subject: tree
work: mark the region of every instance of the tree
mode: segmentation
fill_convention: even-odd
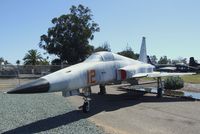
[[[66,61],[70,64],[75,64],[75,63],[83,61],[87,56],[93,52],[94,48],[93,46],[89,45],[89,40],[92,40],[94,37],[94,32],[97,32],[101,29],[97,26],[99,25],[93,21],[91,11],[88,7],[84,7],[83,5],[78,5],[78,7],[74,6],[73,5],[70,9],[70,13],[65,15],[61,15],[60,17],[52,19],[53,27],[49,28],[46,36],[45,34],[41,36],[41,40],[39,44],[39,46],[45,50],[50,54],[53,54],[59,57],[61,61]]]
[[[11,64],[6,60],[4,60],[4,65],[6,65]]]
[[[178,57],[180,58],[173,60],[172,59],[172,64],[187,64],[187,58]]]
[[[17,60],[16,63],[18,66],[20,64],[20,60]]]
[[[171,59],[167,59],[167,63],[170,64],[172,64],[172,60]]]
[[[61,60],[57,58],[51,61],[52,66],[53,65],[61,65]]]
[[[181,58],[180,62],[184,64],[187,64],[187,58]]]
[[[105,51],[111,52],[111,49],[109,44],[107,43],[109,42],[104,42],[104,44],[94,49],[94,52]]]
[[[180,63],[179,60],[172,60],[172,64],[175,64]]]
[[[1,64],[6,65],[11,64],[7,61],[9,60],[6,60],[2,57],[0,57],[0,65],[3,65]]]
[[[156,56],[154,55],[149,57],[151,58],[150,59],[153,64],[157,64],[157,60],[158,60]]]
[[[49,65],[49,61],[47,59],[43,59],[39,61],[39,65]]]
[[[28,51],[28,54],[27,52],[24,58],[23,58],[25,66],[26,65],[35,65],[39,64],[42,60],[43,59],[40,53],[38,52],[37,51],[37,50],[32,49]]]
[[[171,60],[169,62],[169,59],[167,59],[167,56],[163,56],[163,58],[162,56],[158,62],[158,64],[168,64]]]
[[[1,66],[4,61],[3,57],[0,57],[0,64]]]
[[[126,57],[134,59],[138,59],[139,55],[140,54],[134,54],[134,53],[131,47],[127,46],[126,49],[120,52],[118,52],[118,54]]]

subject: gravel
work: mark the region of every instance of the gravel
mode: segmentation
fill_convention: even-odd
[[[53,93],[49,94],[20,95],[16,95],[12,94],[10,95],[0,92],[0,133],[53,133],[80,134],[98,134],[105,133],[102,128],[96,126],[92,123],[87,120],[88,115],[81,112],[81,111],[77,110],[71,106],[67,99]]]

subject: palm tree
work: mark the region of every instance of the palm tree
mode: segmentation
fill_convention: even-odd
[[[40,64],[40,62],[42,59],[42,57],[40,53],[38,52],[37,51],[37,50],[32,49],[28,51],[28,54],[27,52],[24,58],[23,58],[25,66],[26,65],[37,65],[39,62]]]

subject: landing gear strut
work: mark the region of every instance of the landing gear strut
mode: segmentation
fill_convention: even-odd
[[[102,95],[106,94],[106,90],[105,85],[99,85],[100,90],[101,91],[97,94]]]
[[[83,96],[84,102],[82,106],[79,108],[82,108],[82,110],[84,113],[88,113],[90,110],[90,98],[89,98],[91,94],[91,87],[86,87],[88,88],[83,88],[82,92],[83,90]]]
[[[162,98],[163,94],[162,95],[163,87],[162,81],[161,77],[158,77],[157,80],[157,96],[158,98]]]
[[[82,111],[85,113],[88,113],[90,110],[90,103],[88,98],[84,98],[84,102],[82,107]]]

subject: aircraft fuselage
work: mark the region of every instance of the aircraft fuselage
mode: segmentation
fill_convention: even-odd
[[[104,84],[111,82],[114,82],[124,80],[128,78],[123,78],[121,77],[122,73],[118,69],[134,64],[130,61],[105,61],[107,62],[102,61],[100,62],[85,62],[74,65],[63,69],[43,77],[41,78],[47,79],[50,84],[49,92],[53,92],[65,90],[70,90],[88,87],[95,85]],[[127,77],[127,73],[123,75],[126,75],[126,76],[123,77]]]

